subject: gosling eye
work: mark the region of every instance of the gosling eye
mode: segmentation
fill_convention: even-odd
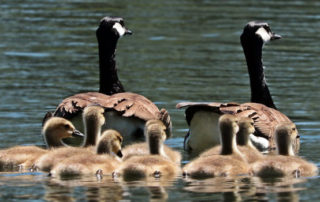
[[[65,123],[64,128],[67,130],[71,129],[71,126],[67,124],[66,125]]]
[[[292,131],[296,131],[296,128],[292,128]]]
[[[121,139],[123,138],[117,137],[118,140],[121,144],[123,140]]]
[[[252,125],[250,126],[254,126],[254,122],[249,123]]]

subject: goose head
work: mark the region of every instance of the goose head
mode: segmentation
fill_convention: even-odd
[[[222,148],[221,153],[225,155],[234,153],[235,150],[237,150],[236,141],[236,135],[239,130],[238,122],[238,118],[236,116],[229,114],[224,114],[219,118],[219,122],[220,136],[220,140]]]
[[[166,139],[166,127],[161,120],[150,120],[146,122],[145,127],[145,134],[146,140],[148,144],[149,148],[151,154],[160,154],[164,155],[163,146],[164,142]]]
[[[115,130],[110,129],[105,131],[104,131],[99,139],[97,147],[97,154],[114,154],[121,158],[123,156],[122,154],[121,147],[123,140],[123,138],[120,133]]]
[[[237,134],[236,141],[237,139],[237,144],[240,145],[246,146],[251,144],[249,136],[255,132],[254,123],[253,119],[252,119],[248,117],[240,117],[239,120],[238,124],[239,126],[239,130]]]
[[[244,27],[243,32],[241,36],[241,42],[243,46],[245,42],[246,43],[251,42],[251,43],[255,42],[259,44],[262,47],[263,44],[270,41],[278,39],[281,39],[281,36],[272,32],[270,26],[269,27],[268,23],[264,22],[251,21]]]
[[[286,155],[293,156],[295,155],[293,149],[293,142],[295,141],[298,134],[296,127],[294,123],[282,123],[284,124],[279,124],[276,128],[275,133],[275,137],[277,150],[279,155]]]
[[[45,141],[48,147],[61,146],[64,144],[60,141],[65,138],[76,137],[83,137],[83,134],[81,133],[77,130],[75,128],[71,122],[63,118],[57,117],[53,117],[49,119],[48,119],[45,123],[42,130],[43,136],[44,134]]]
[[[112,40],[116,42],[119,38],[125,35],[131,35],[132,33],[133,32],[125,28],[124,21],[122,18],[118,17],[108,17],[108,16],[101,19],[100,24],[96,32],[96,34],[99,44],[103,44],[107,42],[108,41]]]
[[[90,105],[85,108],[83,112],[83,121],[85,129],[85,135],[84,146],[95,145],[97,140],[99,137],[101,133],[101,128],[104,124],[105,122],[105,118],[104,113],[105,111],[103,107],[96,105]]]

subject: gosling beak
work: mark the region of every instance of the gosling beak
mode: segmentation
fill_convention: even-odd
[[[125,32],[124,36],[125,35],[132,35],[134,33],[130,30],[126,29]]]
[[[279,35],[274,33],[273,32],[270,40],[275,40],[283,38],[280,36],[282,35]]]
[[[77,130],[74,130],[73,134],[72,132],[72,137],[84,137],[84,134]]]
[[[122,150],[119,150],[116,155],[121,158],[123,157],[123,155],[121,151]]]

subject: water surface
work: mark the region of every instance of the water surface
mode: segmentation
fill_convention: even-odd
[[[46,111],[53,110],[62,99],[75,93],[98,90],[98,54],[95,31],[101,18],[108,15],[125,17],[126,26],[134,32],[132,36],[124,37],[118,42],[117,61],[119,76],[126,90],[142,94],[155,102],[158,106],[168,108],[173,122],[173,138],[167,141],[167,144],[182,152],[183,138],[187,130],[183,110],[176,110],[175,105],[182,101],[192,101],[247,102],[250,98],[249,80],[243,53],[239,42],[239,38],[243,27],[248,21],[257,20],[267,21],[274,32],[283,36],[281,40],[267,44],[264,48],[264,61],[267,79],[276,106],[297,124],[301,137],[301,148],[300,155],[319,165],[320,154],[317,152],[320,141],[319,89],[320,39],[319,31],[320,23],[320,3],[316,1],[206,1],[174,0],[152,1],[142,0],[104,1],[76,0],[64,1],[34,0],[30,1],[12,0],[0,3],[1,18],[0,25],[0,148],[18,145],[44,145],[41,136],[41,121]],[[308,179],[275,179],[268,183],[255,178],[219,179],[208,181],[187,181],[180,178],[170,182],[143,182],[129,183],[115,182],[109,178],[98,181],[94,178],[61,181],[49,178],[44,173],[0,173],[0,198],[9,200],[63,200],[67,201],[80,200],[121,200],[188,200],[192,201],[207,200],[312,200],[320,198],[318,176]],[[190,159],[185,154],[184,163]]]

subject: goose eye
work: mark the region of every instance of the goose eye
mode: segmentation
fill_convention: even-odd
[[[263,27],[267,32],[271,32],[271,30],[269,26],[268,25],[264,25]]]
[[[125,21],[121,20],[118,22],[123,26],[124,26],[124,22]]]

